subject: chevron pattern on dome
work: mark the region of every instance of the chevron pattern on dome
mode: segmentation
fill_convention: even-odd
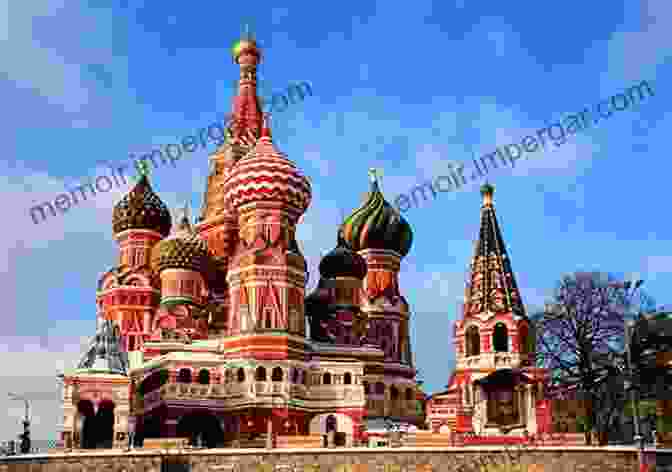
[[[224,187],[225,197],[232,207],[236,208],[249,203],[260,201],[280,201],[292,206],[302,213],[307,209],[311,200],[311,186],[309,181],[287,157],[276,149],[268,136],[261,137],[255,147],[234,166]]]

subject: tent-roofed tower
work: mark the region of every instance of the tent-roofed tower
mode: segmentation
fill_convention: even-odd
[[[220,314],[213,321],[213,333],[224,333],[229,315],[230,305],[226,275],[231,255],[238,242],[238,228],[237,217],[225,200],[223,188],[233,166],[247,153],[252,149],[261,135],[263,120],[261,104],[257,95],[257,67],[261,59],[261,52],[256,42],[248,33],[232,47],[233,61],[241,67],[237,90],[232,100],[232,112],[226,131],[226,139],[210,156],[210,168],[200,221],[196,229],[200,237],[206,241],[214,263],[213,282],[211,286],[213,301],[221,307]]]
[[[469,271],[462,317],[455,325],[455,340],[458,369],[477,364],[479,368],[492,368],[515,367],[528,364],[528,353],[529,325],[504,241],[498,222],[493,202],[494,187],[487,183],[481,187],[482,200],[480,229]],[[497,353],[507,353],[503,357]]]
[[[480,228],[469,270],[463,312],[454,327],[454,343],[456,350],[456,367],[451,375],[447,390],[433,395],[430,401],[428,419],[434,431],[468,432],[496,436],[505,431],[517,436],[537,432],[547,421],[540,416],[545,410],[538,407],[536,390],[546,374],[544,370],[532,367],[534,334],[523,305],[493,204],[494,187],[487,183],[481,187],[482,200]]]

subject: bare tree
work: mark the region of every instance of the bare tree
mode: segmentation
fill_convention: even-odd
[[[536,331],[536,364],[540,367],[548,368],[551,374],[548,387],[575,390],[578,399],[586,400],[586,420],[589,428],[597,432],[600,443],[606,443],[606,434],[614,416],[622,406],[625,321],[634,318],[635,314],[650,310],[654,305],[652,299],[640,289],[642,281],[623,281],[607,274],[596,272],[578,272],[563,277],[558,284],[552,299],[543,309],[531,316]]]

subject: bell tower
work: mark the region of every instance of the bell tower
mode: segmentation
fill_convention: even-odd
[[[530,324],[525,311],[497,219],[493,203],[494,187],[487,183],[481,187],[482,202],[480,230],[470,267],[466,289],[462,318],[456,322],[454,329],[454,341],[456,349],[456,368],[461,369],[489,369],[518,368],[530,365],[532,358]]]

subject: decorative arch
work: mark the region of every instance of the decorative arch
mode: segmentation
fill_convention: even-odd
[[[190,369],[186,368],[183,368],[178,371],[178,376],[177,381],[180,383],[191,383],[192,379],[192,374]]]
[[[266,369],[262,366],[258,366],[255,372],[255,380],[258,381],[266,381]]]
[[[224,434],[219,419],[215,416],[208,413],[192,412],[182,417],[177,424],[177,433],[178,437],[188,437],[192,445],[199,443],[204,446],[210,448],[221,447],[224,442]]]
[[[354,422],[349,416],[342,413],[326,413],[317,415],[310,421],[309,428],[311,434],[327,434],[327,426],[328,420],[330,428],[333,421],[335,420],[335,431],[342,432],[352,437],[354,430]],[[333,419],[329,419],[329,417],[333,417]]]
[[[201,369],[199,372],[198,377],[198,383],[204,385],[209,384],[210,382],[210,374],[209,370],[205,369]]]
[[[241,366],[237,371],[237,378],[238,382],[242,382],[241,383],[245,381],[245,372],[243,368]]]
[[[499,322],[495,324],[493,335],[493,348],[495,352],[508,352],[509,348],[508,343],[509,336],[508,335],[508,330],[506,326],[503,322]]]
[[[322,383],[325,385],[330,385],[331,383],[332,378],[331,377],[331,373],[327,372],[326,371],[323,375],[323,379]]]
[[[284,374],[282,368],[280,367],[274,367],[272,371],[271,378],[271,380],[275,382],[279,382],[283,381]]]
[[[480,335],[478,327],[476,325],[472,325],[467,328],[465,337],[466,339],[466,356],[475,356],[480,354]]]
[[[344,375],[344,384],[348,385],[351,384],[352,384],[352,375],[350,372],[346,372]]]

